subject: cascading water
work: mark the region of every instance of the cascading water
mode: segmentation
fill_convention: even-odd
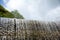
[[[10,18],[0,18],[0,40],[60,40],[60,22],[45,22],[41,21],[31,20],[17,19],[13,18],[14,19]]]

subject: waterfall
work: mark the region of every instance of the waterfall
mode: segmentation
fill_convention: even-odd
[[[52,22],[54,21],[50,22],[47,22],[34,20],[27,20],[23,19],[9,18],[0,18],[0,40],[60,40],[60,22]]]

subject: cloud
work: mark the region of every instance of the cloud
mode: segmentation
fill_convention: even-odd
[[[46,20],[47,19],[54,21],[59,21],[60,19],[60,7],[56,7],[56,8],[49,11],[48,12],[46,16]]]
[[[1,0],[5,3],[7,3],[8,0],[7,1],[5,0]]]
[[[43,21],[48,20],[49,21],[56,20],[57,17],[59,21],[59,19],[60,15],[59,17],[60,13],[59,15],[60,12],[58,12],[60,9],[60,1],[58,0],[9,0],[7,3],[6,0],[4,0],[6,3],[6,8],[12,11],[12,10],[16,9],[26,18],[24,19],[28,19],[41,20],[45,20]]]
[[[7,8],[11,10],[17,9],[17,11],[18,9],[20,13],[24,15],[26,19],[36,19],[36,18],[40,19],[39,16],[40,16],[38,12],[38,5],[37,4],[39,3],[36,3],[41,1],[39,0],[40,1],[35,0],[37,1],[31,0],[26,1],[28,0],[16,0],[18,1],[13,0],[9,0],[8,4],[7,2],[6,4]]]
[[[24,1],[20,0],[14,1],[16,0],[9,0],[6,4],[6,5],[10,10],[13,9],[17,9],[21,8],[24,4]],[[4,2],[6,2],[5,0]]]

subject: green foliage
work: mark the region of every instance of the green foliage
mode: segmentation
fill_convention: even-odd
[[[4,6],[0,5],[0,17],[5,17],[10,18],[14,18],[14,15],[3,7]]]
[[[10,12],[7,10],[1,5],[0,6],[0,17],[4,17],[11,18],[17,18],[24,19],[24,17],[20,14],[19,13],[17,10],[15,10],[11,12]]]
[[[23,19],[25,18],[16,10],[13,10],[15,11],[12,11],[12,14],[15,16],[13,17],[20,19],[18,18]]]

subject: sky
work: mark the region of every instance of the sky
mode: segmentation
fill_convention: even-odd
[[[3,6],[6,6],[4,7],[10,11],[16,10],[15,9],[19,11],[21,15],[22,14],[23,15],[25,19],[33,20],[37,20],[48,21],[59,21],[60,19],[60,0],[1,0],[0,3],[1,4],[3,4]]]

